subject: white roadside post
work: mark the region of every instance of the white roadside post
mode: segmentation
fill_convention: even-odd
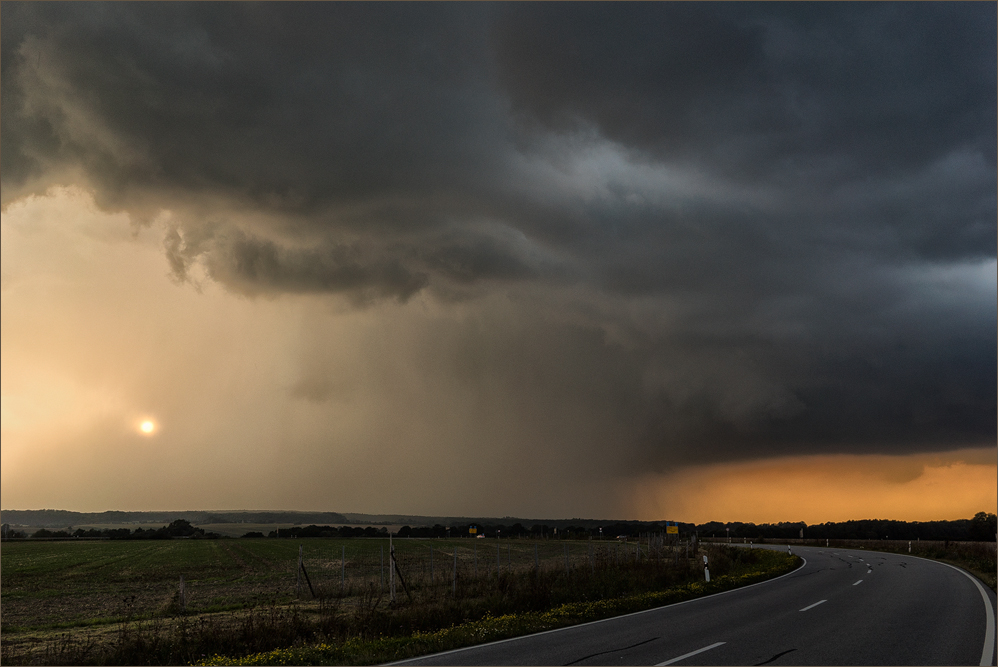
[[[706,554],[703,557],[704,565],[705,581],[709,583],[710,581],[710,577],[708,565],[708,558]]]

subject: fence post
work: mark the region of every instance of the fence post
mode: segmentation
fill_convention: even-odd
[[[478,575],[477,551],[477,541],[474,545],[474,570],[475,578],[477,581]]]
[[[345,589],[345,545],[342,545],[341,560],[341,589]]]
[[[708,584],[710,581],[710,577],[708,565],[708,558],[706,554],[703,556],[704,566],[705,580]]]
[[[300,597],[301,571],[302,566],[303,550],[303,545],[300,545],[299,550],[297,565],[296,580],[296,597]]]
[[[186,610],[186,595],[185,584],[184,580],[183,575],[180,575],[179,590],[179,594],[178,598],[180,612],[183,614]]]
[[[380,585],[379,589],[383,594],[384,588],[384,549],[382,544],[380,548],[381,550],[381,556],[380,579]]]
[[[396,597],[394,569],[395,563],[394,550],[391,533],[389,533],[390,546],[389,553],[389,559],[390,563],[389,568],[389,577],[390,599],[393,605],[396,601]]]
[[[566,576],[570,575],[569,574],[569,560],[568,547],[567,542],[564,546],[565,561],[566,571]]]
[[[452,591],[454,596],[456,597],[456,588],[457,566],[457,558],[456,547],[455,545],[453,556],[453,572]]]
[[[434,581],[434,573],[433,552],[433,548],[430,544],[430,566],[431,584],[431,588]]]
[[[536,544],[535,545],[535,570],[536,572],[539,568],[538,548]]]

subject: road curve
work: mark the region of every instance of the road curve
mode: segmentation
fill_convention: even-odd
[[[995,665],[995,593],[964,571],[942,563],[910,556],[863,550],[795,547],[793,552],[805,558],[805,565],[788,575],[756,585],[646,611],[522,637],[391,663],[415,665],[738,665]]]

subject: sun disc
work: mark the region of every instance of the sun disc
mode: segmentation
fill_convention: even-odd
[[[146,434],[150,434],[155,430],[155,425],[152,421],[146,420],[141,423],[140,428],[141,431]]]

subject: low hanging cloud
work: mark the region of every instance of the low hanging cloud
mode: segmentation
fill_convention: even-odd
[[[8,3],[2,27],[2,206],[63,184],[85,186],[104,210],[127,212],[134,225],[163,225],[163,251],[175,280],[213,280],[234,294],[275,298],[292,294],[331,295],[359,308],[377,308],[386,325],[419,294],[459,314],[441,331],[411,329],[413,355],[438,360],[419,372],[460,378],[471,372],[515,428],[507,439],[527,438],[561,461],[618,459],[625,470],[808,453],[902,453],[993,445],[996,422],[995,5],[450,4],[446,5]],[[348,392],[317,362],[288,392],[317,405]]]

